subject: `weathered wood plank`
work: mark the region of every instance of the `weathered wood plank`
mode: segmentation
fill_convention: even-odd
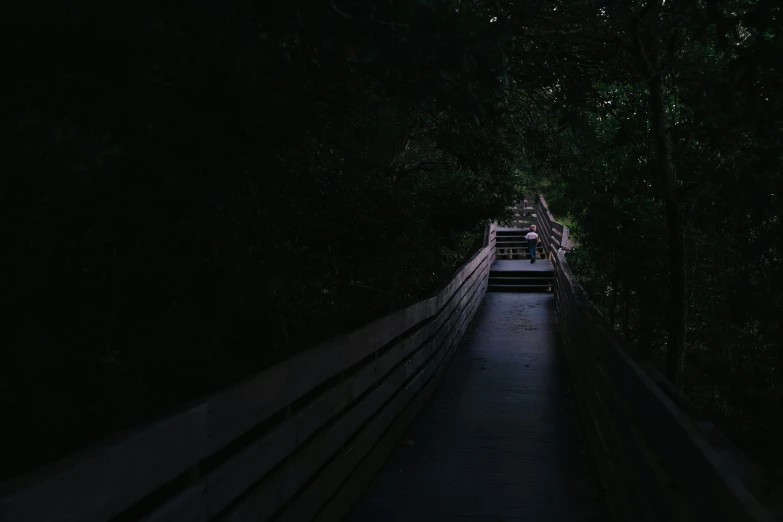
[[[140,519],[139,522],[177,522],[182,521],[205,522],[208,520],[205,496],[205,484],[198,484],[185,490],[169,501],[163,506],[152,513]]]
[[[318,515],[314,522],[330,522],[342,519],[348,512],[353,504],[359,497],[366,486],[383,465],[386,459],[412,422],[431,398],[442,379],[456,351],[455,349],[441,365],[434,377],[395,421],[391,428],[387,429],[379,442],[362,461],[346,482]],[[474,299],[470,313],[467,319],[467,325],[471,322],[486,292],[486,284],[484,284]],[[460,343],[464,330],[455,342],[455,346]]]
[[[487,271],[486,262],[453,296],[453,298],[433,320],[393,346],[380,357],[369,362],[350,377],[319,397],[292,418],[285,421],[270,434],[232,457],[219,466],[204,479],[207,485],[208,496],[207,500],[210,517],[224,509],[228,504],[261,478],[271,469],[289,455],[316,431],[356,400],[371,387],[439,330],[467,293],[472,291],[477,282],[484,278]]]
[[[568,332],[566,351],[573,374],[582,373],[591,380],[577,379],[585,413],[594,421],[593,450],[598,451],[598,437],[606,443],[609,431],[613,431],[616,444],[613,451],[627,462],[625,472],[602,461],[608,458],[602,449],[596,459],[608,488],[620,491],[631,483],[637,506],[647,506],[647,516],[654,520],[691,520],[695,517],[744,521],[773,521],[772,515],[751,493],[729,467],[721,466],[718,455],[689,419],[637,365],[620,345],[617,337],[605,328],[599,315],[591,310],[591,305],[570,272],[563,253],[558,251],[555,261],[557,302],[564,304],[558,309],[563,316],[562,329],[576,329],[579,333]],[[610,496],[616,512],[635,517],[642,516],[620,498],[628,495],[624,493]],[[611,412],[609,417],[600,413],[603,408]],[[612,430],[607,429],[607,422],[612,422]]]
[[[333,425],[302,447],[287,465],[273,473],[240,505],[234,508],[226,520],[232,521],[255,520],[267,520],[285,504],[313,475],[316,471],[332,457],[343,444],[355,434],[356,430],[402,387],[411,374],[416,373],[426,359],[427,354],[448,335],[453,332],[455,322],[459,317],[459,312],[455,311],[438,333],[436,337],[428,341],[418,349],[412,358],[389,374],[379,387],[372,391]],[[474,284],[479,285],[486,276],[486,268],[475,276]]]
[[[206,421],[206,408],[202,403],[88,452],[74,463],[21,489],[4,492],[0,501],[0,515],[3,522],[60,521],[101,522],[115,517],[134,502],[143,498],[182,473],[199,460],[203,450]]]
[[[459,315],[461,323],[456,329],[451,329],[438,347],[432,347],[432,357],[427,364],[417,368],[406,385],[367,427],[354,439],[355,443],[349,447],[319,475],[314,484],[280,517],[275,522],[304,522],[312,520],[332,495],[370,450],[419,390],[430,382],[430,379],[453,353],[469,321],[470,313],[466,307]]]
[[[232,456],[167,500],[145,517],[146,521],[206,520],[219,512],[305,442],[301,455],[309,452],[329,458],[394,391],[425,361],[415,355],[418,346],[444,328],[455,328],[449,318],[465,299],[485,290],[489,264],[495,256],[496,226],[488,226],[487,245],[474,255],[442,290],[431,297],[344,336],[328,342],[281,363],[228,390],[216,394],[158,422],[94,446],[55,465],[3,486],[0,496],[0,518],[5,522],[56,521],[104,522],[118,516],[171,481],[266,420],[323,383],[365,359],[405,333],[414,332],[337,387],[331,389],[253,443]],[[282,466],[285,476],[274,486],[275,499],[288,498],[305,482],[302,478],[315,472],[294,455],[291,466]],[[343,412],[381,378],[385,382],[352,407],[350,420]],[[410,357],[409,363],[394,370],[396,363]],[[338,414],[341,420],[323,429]],[[431,321],[416,332],[414,329],[424,321]]]
[[[379,320],[357,331],[300,354],[269,369],[257,377],[209,399],[209,421],[207,439],[208,451],[215,451],[251,428],[265,420],[314,388],[370,355],[419,323],[437,313],[475,269],[486,260],[489,253],[486,248],[480,251],[461,269],[450,283],[438,294]]]

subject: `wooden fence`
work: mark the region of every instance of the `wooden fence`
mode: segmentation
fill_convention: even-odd
[[[770,508],[770,489],[752,463],[711,424],[699,416],[696,409],[648,363],[634,361],[624,340],[613,332],[573,277],[555,229],[559,224],[545,211],[536,216],[543,241],[550,250],[555,272],[555,290],[560,338],[568,364],[572,384],[586,438],[614,520],[631,521],[680,522],[702,520],[773,522],[776,518]],[[539,210],[547,210],[542,197],[537,203]]]
[[[529,195],[525,197],[525,205],[533,207],[533,224],[536,224],[538,232],[542,242],[549,252],[553,253],[562,248],[568,250],[571,245],[569,239],[569,228],[555,220],[551,213],[544,197],[540,195]]]
[[[0,519],[4,522],[119,522],[127,520],[151,522],[262,521],[338,521],[359,494],[436,387],[486,291],[489,271],[495,253],[495,225],[487,227],[483,247],[458,271],[453,280],[436,295],[276,365],[240,385],[208,397],[152,425],[99,444],[60,463],[0,487]]]

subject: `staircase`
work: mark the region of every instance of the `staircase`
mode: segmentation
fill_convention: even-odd
[[[521,203],[518,203],[509,208],[512,218],[510,222],[506,222],[505,224],[513,228],[522,229],[527,229],[533,222],[535,209],[532,203],[526,200]]]
[[[536,263],[530,263],[525,235],[529,232],[529,228],[498,228],[496,234],[496,260],[490,268],[488,292],[551,292],[554,279],[553,268],[542,246],[538,246],[536,250]]]
[[[500,260],[523,259],[529,261],[527,242],[525,235],[529,232],[529,228],[520,229],[514,228],[498,228],[496,234],[496,259]],[[546,258],[543,246],[537,246],[537,259],[542,259]]]

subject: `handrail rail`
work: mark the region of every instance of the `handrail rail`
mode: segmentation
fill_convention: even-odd
[[[487,226],[483,247],[457,271],[452,280],[432,296],[356,330],[294,356],[229,389],[210,395],[163,419],[92,446],[75,455],[0,486],[0,519],[4,522],[106,522],[120,516],[135,520],[156,521],[264,520],[283,512],[296,512],[299,520],[310,520],[334,498],[350,496],[345,487],[355,469],[397,423],[411,421],[410,409],[420,407],[419,397],[432,391],[486,291],[489,269],[495,255],[495,224]]]
[[[611,330],[573,275],[567,262],[565,249],[549,238],[548,243],[555,272],[555,290],[559,332],[566,356],[584,431],[613,516],[617,520],[719,520],[773,522],[769,487],[755,466],[713,425],[701,419],[694,419],[686,406],[687,400],[648,364],[635,361],[624,340]],[[542,231],[551,229],[554,220],[549,212],[541,212],[536,218]]]
[[[148,522],[269,520],[280,515],[305,521],[338,519],[431,394],[486,292],[489,270],[495,256],[496,224],[486,228],[482,248],[458,270],[451,282],[429,298],[283,362],[230,389],[206,397],[157,422],[100,443],[57,464],[0,486],[0,519],[4,522],[107,522],[121,517]],[[613,516],[616,520],[773,522],[768,486],[754,466],[711,424],[695,418],[686,399],[650,366],[633,360],[624,340],[611,330],[572,274],[565,255],[568,228],[555,221],[543,197],[534,196],[534,219],[555,270],[555,299],[560,339],[565,351],[583,429]]]
[[[543,195],[537,195],[529,196],[532,201],[535,201],[537,208],[541,211],[536,214],[538,215],[542,215],[541,219],[546,216],[546,220],[540,221],[541,225],[538,227],[545,230],[549,236],[553,232],[560,235],[560,241],[554,243],[565,249],[570,249],[569,232],[569,228],[565,225],[555,220]]]

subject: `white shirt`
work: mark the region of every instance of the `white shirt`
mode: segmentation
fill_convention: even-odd
[[[537,240],[538,238],[538,236],[536,232],[531,231],[525,236],[527,240]]]

